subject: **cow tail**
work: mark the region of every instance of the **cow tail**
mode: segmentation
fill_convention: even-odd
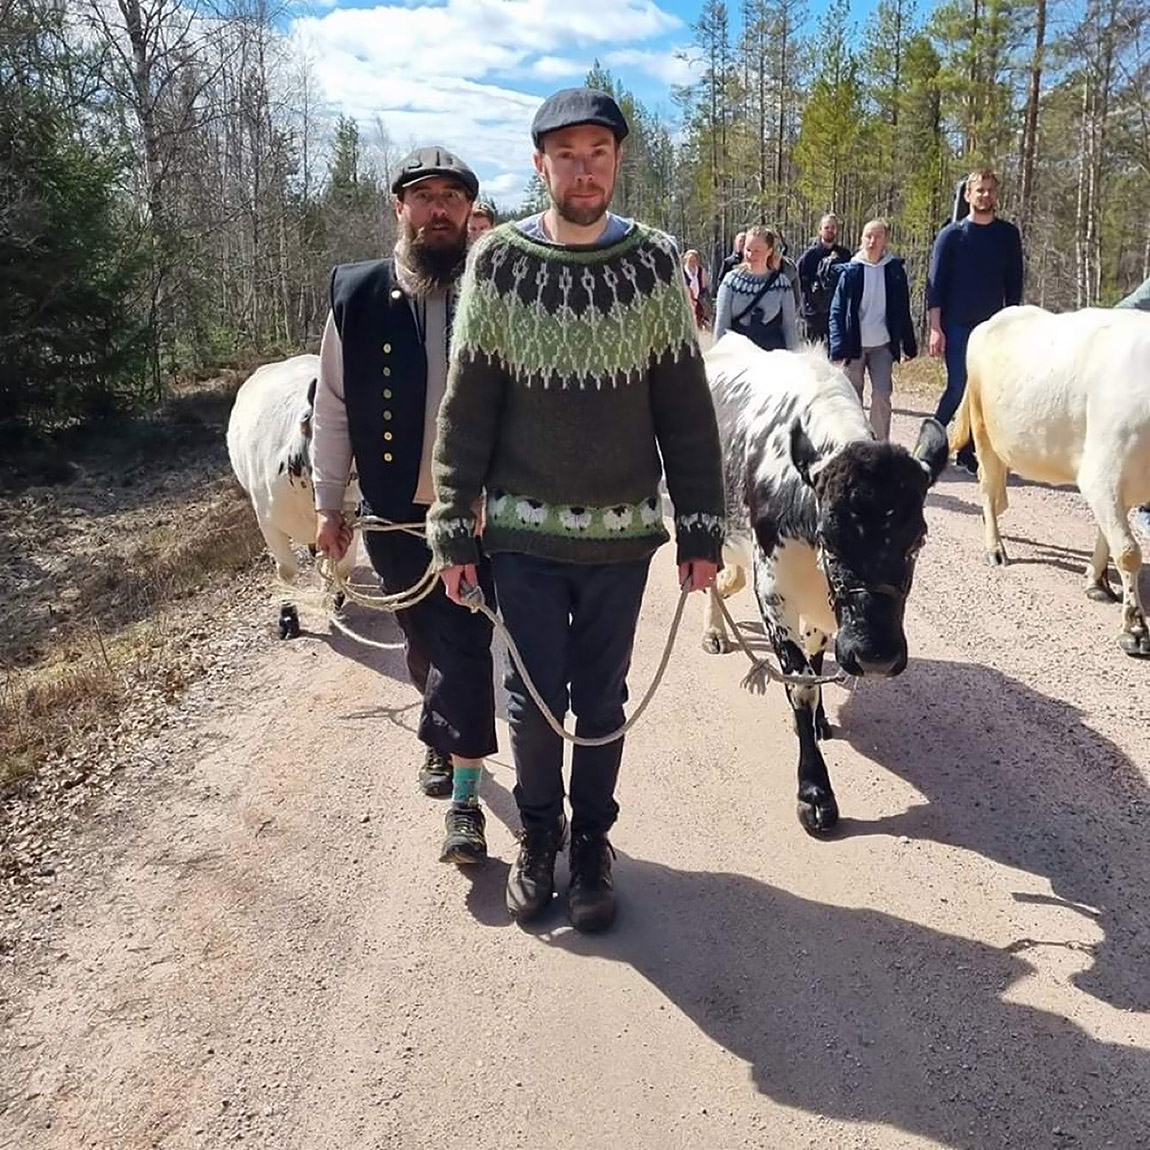
[[[954,424],[950,434],[950,452],[955,452],[967,445],[972,440],[971,414],[970,410],[971,398],[971,387],[968,379],[968,383],[955,418]]]

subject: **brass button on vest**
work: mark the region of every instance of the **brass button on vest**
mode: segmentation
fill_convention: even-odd
[[[386,366],[382,368],[382,373],[385,377],[389,377],[391,374],[391,369]]]
[[[392,348],[390,343],[384,343],[382,346],[382,350],[384,354],[390,354]]]
[[[384,420],[389,421],[392,419],[392,412],[389,410],[384,410],[383,415]]]
[[[393,459],[393,455],[389,452],[384,453],[382,458],[385,463],[390,463]]]
[[[384,431],[383,436],[384,440],[389,442],[393,440],[393,433],[390,431]]]

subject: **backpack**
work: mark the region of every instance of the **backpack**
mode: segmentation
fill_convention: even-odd
[[[829,312],[831,304],[840,274],[849,261],[832,251],[822,258],[818,263],[812,286],[812,298],[820,312]]]

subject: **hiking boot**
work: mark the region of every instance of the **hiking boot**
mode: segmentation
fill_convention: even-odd
[[[570,884],[568,896],[569,917],[573,927],[582,932],[595,932],[605,930],[614,922],[616,910],[611,870],[615,853],[605,834],[580,834],[572,837],[570,856]]]
[[[453,788],[453,767],[450,756],[429,747],[427,747],[424,762],[420,768],[418,778],[420,788],[424,794],[430,797],[445,797],[451,795]]]
[[[505,899],[507,909],[513,920],[520,923],[528,921],[537,916],[550,904],[554,890],[554,867],[557,854],[564,844],[567,833],[566,815],[562,813],[552,826],[541,830],[524,830],[519,833],[520,849],[516,860],[508,876]]]
[[[440,862],[467,865],[485,862],[488,856],[485,835],[485,816],[478,804],[453,805],[445,816],[446,833]]]
[[[972,475],[977,475],[978,471],[978,462],[976,454],[972,445],[969,442],[957,451],[955,462],[957,466],[965,468],[966,471]]]

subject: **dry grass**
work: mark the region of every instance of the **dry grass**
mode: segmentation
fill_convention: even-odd
[[[205,506],[187,508],[179,530],[160,529],[149,532],[136,546],[97,570],[82,583],[67,641],[54,648],[38,666],[8,673],[0,692],[0,793],[30,776],[81,737],[118,722],[128,695],[146,692],[172,699],[192,674],[180,657],[184,645],[172,604],[205,588],[217,577],[244,570],[262,551],[262,540],[253,522],[250,504],[234,484],[224,484]]]
[[[929,400],[932,411],[945,387],[945,370],[942,362],[921,354],[913,360],[900,362],[895,368],[894,383],[896,395],[912,396],[916,399]]]

